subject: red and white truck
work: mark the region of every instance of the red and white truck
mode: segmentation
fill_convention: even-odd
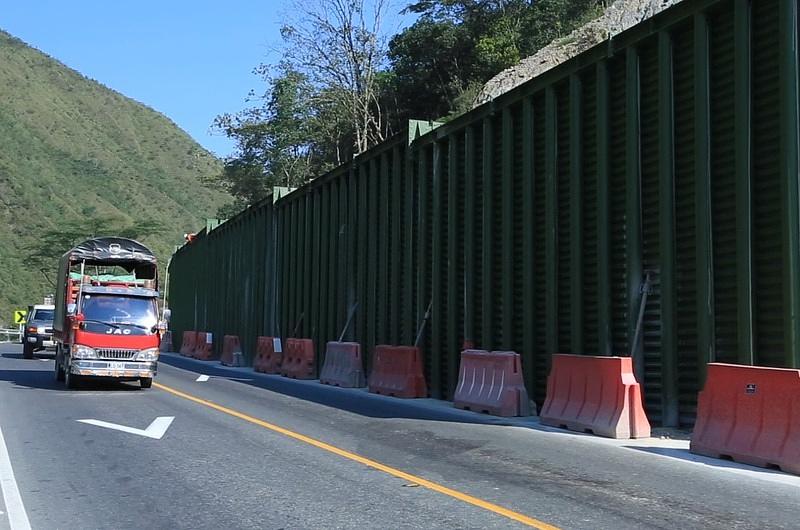
[[[53,330],[56,344],[55,377],[72,389],[84,378],[111,378],[124,381],[139,381],[142,388],[149,388],[156,373],[161,334],[167,325],[159,319],[158,304],[158,272],[156,258],[148,248],[134,240],[116,237],[102,237],[85,241],[64,254],[59,263]]]

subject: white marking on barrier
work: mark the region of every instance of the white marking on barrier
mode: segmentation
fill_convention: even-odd
[[[31,526],[21,498],[11,464],[10,459],[1,429],[0,430],[0,489],[2,489],[3,500],[8,514],[9,525],[11,530],[30,530]]]

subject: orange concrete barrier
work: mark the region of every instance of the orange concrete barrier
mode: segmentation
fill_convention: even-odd
[[[427,397],[427,388],[423,373],[421,353],[419,348],[410,346],[398,346],[378,345],[374,350],[372,371],[369,378],[369,392],[403,398],[418,398]]]
[[[211,333],[203,332],[197,332],[197,341],[194,350],[191,355],[193,357],[200,360],[211,360],[213,357],[213,336]]]
[[[288,338],[285,342],[284,349],[284,355],[281,366],[281,375],[296,379],[315,379],[317,371],[316,369],[315,352],[313,341],[309,339]]]
[[[257,339],[257,344],[256,355],[253,364],[253,369],[258,372],[273,374],[280,374],[283,356],[280,339],[278,338],[259,336]]]
[[[327,343],[324,362],[320,377],[320,383],[347,388],[360,388],[365,386],[365,381],[360,344],[351,342],[338,342],[332,341]]]
[[[184,356],[191,356],[195,349],[198,336],[197,332],[193,331],[184,331],[182,337],[181,347],[179,353]]]
[[[546,400],[540,414],[541,422],[545,424],[615,438],[642,438],[650,436],[650,425],[643,408],[640,385],[634,377],[631,357],[610,357],[555,354],[548,380]]]
[[[159,351],[164,352],[170,352],[173,350],[172,337],[172,332],[168,330],[163,332],[160,340]]]
[[[697,417],[690,445],[690,452],[720,458],[728,458],[740,462],[763,467],[777,467],[786,472],[800,474],[800,370],[712,363],[708,365],[707,378],[704,388],[699,394]]]
[[[491,414],[505,417],[530,415],[530,401],[522,377],[520,356],[516,352],[473,350],[462,351],[458,383],[454,396],[454,406],[458,408]]]
[[[234,366],[238,367],[243,365],[243,354],[238,336],[230,335],[225,335],[223,338],[223,350],[220,359],[221,364],[228,366]]]

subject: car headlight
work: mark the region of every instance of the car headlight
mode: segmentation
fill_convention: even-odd
[[[72,351],[72,357],[76,359],[90,359],[97,358],[96,351],[92,348],[87,346],[81,345],[74,345]]]
[[[140,351],[136,356],[134,360],[139,361],[157,361],[159,356],[159,348],[149,348]]]

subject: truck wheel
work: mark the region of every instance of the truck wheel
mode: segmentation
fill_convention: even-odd
[[[146,389],[151,388],[153,382],[152,378],[140,378],[140,384],[142,389]]]
[[[26,359],[33,359],[33,346],[26,342],[25,342],[23,346],[23,358]]]
[[[64,372],[64,378],[65,384],[68,389],[77,389],[81,381],[80,376],[73,374],[67,369],[65,367]]]
[[[65,375],[64,370],[61,368],[58,357],[57,355],[55,361],[54,366],[55,364],[54,372],[56,381],[64,381],[65,379]]]
[[[54,361],[54,373],[56,381],[64,381],[65,377],[64,371],[61,365],[61,360],[63,359],[63,355],[61,355],[61,349],[60,345],[56,345],[56,351]]]

